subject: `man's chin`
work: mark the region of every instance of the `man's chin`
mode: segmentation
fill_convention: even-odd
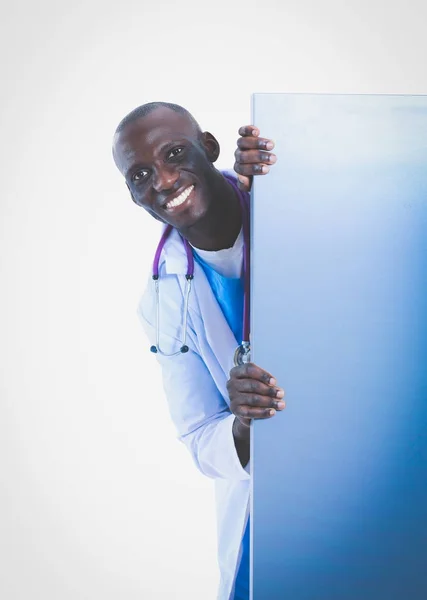
[[[165,209],[165,213],[164,220],[171,224],[179,230],[187,230],[195,227],[205,219],[208,212],[208,207],[203,204],[197,194],[193,198],[189,198],[189,201],[171,210]]]

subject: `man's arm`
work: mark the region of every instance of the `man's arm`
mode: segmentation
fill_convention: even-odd
[[[162,369],[163,386],[168,404],[171,417],[178,434],[178,439],[186,445],[198,469],[205,475],[212,478],[221,478],[237,480],[250,479],[246,461],[244,467],[238,454],[234,434],[234,422],[236,418],[218,389],[208,369],[197,351],[193,333],[189,327],[187,339],[189,349],[187,353],[169,357],[160,354],[156,355]],[[143,314],[140,307],[138,314],[150,341],[155,339],[155,329]],[[163,348],[169,351],[176,346],[177,340],[163,332],[161,342]]]
[[[249,461],[250,457],[250,425],[243,424],[238,418],[235,418],[233,425],[233,433],[234,441],[237,453],[240,461],[243,467],[246,467]]]

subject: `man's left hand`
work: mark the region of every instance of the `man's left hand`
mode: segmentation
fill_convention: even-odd
[[[235,152],[235,160],[234,169],[238,175],[238,187],[244,191],[250,191],[254,175],[263,175],[269,172],[271,166],[276,162],[277,158],[275,154],[270,151],[274,148],[274,142],[270,139],[259,137],[259,129],[252,125],[249,125],[240,127],[239,132],[240,137],[237,141],[237,148]]]

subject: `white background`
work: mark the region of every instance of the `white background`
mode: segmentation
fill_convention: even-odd
[[[1,76],[0,395],[0,597],[4,600],[80,600],[141,599],[214,600],[218,581],[213,484],[198,473],[184,447],[176,439],[161,388],[160,374],[136,316],[136,304],[144,286],[158,232],[157,224],[131,201],[111,158],[111,139],[117,122],[135,106],[155,99],[180,103],[191,111],[203,127],[216,135],[223,147],[218,167],[231,167],[238,126],[250,122],[250,94],[258,92],[427,93],[427,13],[425,1],[257,1],[178,2],[127,0],[113,4],[98,0],[54,1],[3,3],[0,16]],[[274,131],[262,133],[274,139]]]

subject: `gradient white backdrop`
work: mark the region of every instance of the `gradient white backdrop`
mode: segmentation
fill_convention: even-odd
[[[259,92],[427,93],[427,12],[425,0],[281,1],[152,2],[124,0],[115,4],[93,0],[1,3],[1,156],[0,439],[0,597],[4,600],[134,600],[139,599],[215,600],[218,579],[213,484],[196,471],[186,450],[176,439],[162,391],[159,370],[136,317],[136,304],[144,286],[158,232],[157,223],[132,203],[111,158],[111,138],[117,122],[133,107],[151,100],[173,101],[188,107],[202,126],[215,134],[223,147],[218,167],[231,167],[238,126],[250,122],[250,94]]]

